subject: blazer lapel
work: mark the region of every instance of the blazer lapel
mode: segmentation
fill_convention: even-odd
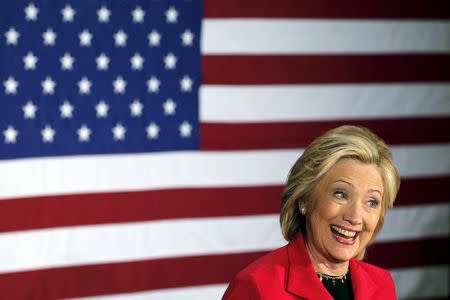
[[[357,260],[352,259],[350,262],[350,269],[353,289],[355,300],[372,299],[373,294],[376,292],[376,285],[371,276],[365,269],[360,266]]]
[[[303,238],[300,234],[295,240],[290,242],[287,248],[289,263],[289,270],[287,276],[287,291],[295,295],[304,299],[313,299],[334,300],[320,281],[315,272],[306,249]]]

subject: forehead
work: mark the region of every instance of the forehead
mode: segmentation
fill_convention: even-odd
[[[337,181],[343,180],[352,184],[356,184],[363,187],[372,188],[383,189],[383,180],[379,169],[376,165],[363,163],[357,160],[349,159],[342,159],[335,164],[325,175],[319,184],[319,185],[326,184],[326,185],[331,184]]]

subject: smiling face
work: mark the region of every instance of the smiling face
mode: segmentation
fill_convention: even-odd
[[[381,204],[383,193],[383,181],[379,171],[375,165],[362,163],[356,160],[344,159],[335,164],[325,175],[315,188],[311,196],[312,210],[307,214],[306,235],[307,247],[313,262],[331,263],[331,264],[347,262],[365,248],[372,237],[381,215]]]

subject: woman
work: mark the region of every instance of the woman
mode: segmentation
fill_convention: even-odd
[[[307,148],[291,169],[282,197],[282,206],[280,218],[281,228],[285,239],[289,241],[287,245],[272,252],[259,259],[240,272],[224,294],[223,299],[229,300],[240,299],[358,299],[378,299],[383,300],[396,299],[394,283],[388,271],[361,261],[367,247],[373,240],[382,227],[387,210],[392,207],[400,184],[400,179],[387,146],[381,139],[367,129],[353,126],[342,126],[329,131],[314,141]]]

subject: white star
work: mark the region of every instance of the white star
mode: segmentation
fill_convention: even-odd
[[[114,38],[116,47],[125,47],[126,45],[127,38],[127,34],[122,30],[120,30],[114,34]]]
[[[132,11],[131,15],[132,13],[133,22],[136,23],[143,23],[145,15],[145,11],[139,6],[138,6]]]
[[[182,44],[184,46],[192,46],[193,41],[194,37],[193,33],[188,29],[181,34]]]
[[[107,7],[103,5],[98,11],[97,9],[98,21],[101,23],[108,23],[110,18],[111,12]]]
[[[151,78],[147,81],[148,91],[151,93],[157,93],[159,91],[160,81],[155,76],[151,76]]]
[[[135,53],[134,56],[131,57],[130,60],[132,68],[132,70],[142,70],[143,65],[144,61],[144,59],[139,53]]]
[[[131,116],[134,117],[138,117],[142,115],[143,105],[139,100],[140,99],[135,99],[130,105],[129,107],[131,112]]]
[[[96,58],[97,68],[99,70],[108,70],[108,66],[110,61],[109,57],[107,56],[103,53],[102,53]]]
[[[147,137],[150,139],[154,139],[158,138],[159,134],[159,126],[152,122],[146,127]]]
[[[184,92],[191,92],[193,83],[192,79],[189,76],[185,75],[180,81],[181,91]]]
[[[187,121],[183,121],[181,125],[179,126],[180,136],[183,138],[190,137],[191,135],[192,127]]]
[[[71,70],[73,69],[73,65],[75,58],[70,55],[71,54],[66,52],[64,55],[65,56],[60,57],[61,69],[64,70]]]
[[[148,34],[149,45],[152,47],[155,46],[159,46],[160,44],[161,36],[158,31],[153,29],[151,33]]]
[[[61,117],[62,118],[72,118],[73,114],[74,107],[67,100],[65,101],[64,101],[62,105],[59,106]]]
[[[76,12],[69,4],[65,4],[67,5],[61,10],[61,13],[63,17],[63,22],[73,22]]]
[[[8,31],[6,33],[5,31],[6,43],[8,45],[17,45],[18,43],[18,38],[20,37],[20,33],[16,31],[14,27],[10,27]]]
[[[38,60],[38,59],[32,52],[28,52],[26,56],[23,57],[24,66],[25,70],[35,70],[36,68],[36,64]]]
[[[56,37],[57,37],[56,33],[50,28],[49,28],[42,34],[44,41],[44,45],[49,46],[54,46]]]
[[[88,77],[84,77],[78,82],[79,92],[80,94],[84,94],[86,95],[90,94],[90,91],[92,84],[87,78]]]
[[[26,16],[25,17],[26,20],[29,21],[35,21],[37,20],[37,16],[39,12],[39,9],[33,4],[35,3],[29,3],[27,7],[24,10]]]
[[[27,119],[34,119],[37,110],[37,106],[34,105],[32,101],[28,101],[22,108],[22,109],[24,113],[24,118]]]
[[[91,129],[84,124],[77,130],[78,137],[80,142],[87,142],[90,140],[91,130]]]
[[[175,23],[177,22],[178,12],[172,5],[167,11],[166,9],[165,16],[166,14],[166,19],[167,23]]]
[[[54,141],[55,131],[51,126],[47,125],[41,130],[42,140],[45,143],[51,143]]]
[[[3,131],[4,139],[5,143],[16,143],[16,140],[19,132],[13,127],[14,126],[9,125],[6,130]]]
[[[163,104],[164,114],[167,115],[174,115],[175,113],[176,107],[176,103],[170,98],[168,98]]]
[[[109,107],[102,99],[95,107],[97,117],[100,118],[106,118],[108,114]]]
[[[12,76],[9,76],[8,79],[3,82],[3,84],[5,88],[5,93],[8,94],[16,94],[17,92],[17,88],[19,84],[19,82],[15,80]]]
[[[85,29],[77,36],[79,36],[80,42],[80,46],[88,47],[91,46],[91,41],[93,36],[92,35],[87,29]]]
[[[56,82],[52,80],[52,78],[48,76],[47,76],[44,81],[41,82],[42,89],[42,93],[45,94],[54,94],[54,90],[56,86]]]
[[[124,94],[125,92],[126,87],[127,83],[121,76],[119,76],[113,81],[114,93],[117,94]]]
[[[124,140],[126,131],[126,129],[121,123],[117,123],[113,128],[112,130],[114,138],[114,140]]]
[[[165,68],[168,69],[176,69],[177,57],[172,54],[174,53],[168,53],[164,58]]]

